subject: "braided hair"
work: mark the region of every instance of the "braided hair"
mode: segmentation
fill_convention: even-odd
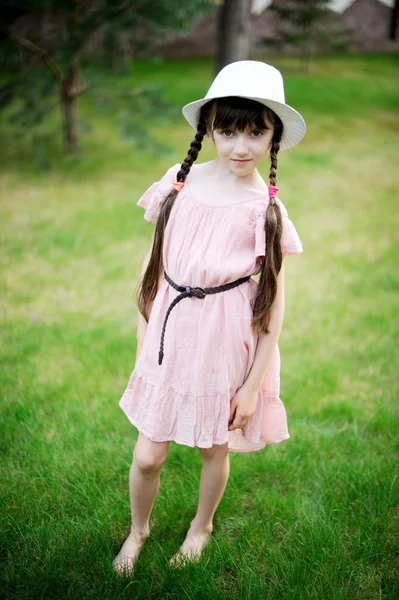
[[[267,334],[271,332],[268,330],[271,314],[271,308],[277,293],[277,277],[281,269],[282,263],[282,251],[281,247],[282,225],[282,217],[280,208],[275,198],[270,198],[267,208],[264,227],[266,235],[265,257],[261,269],[257,293],[254,301],[252,327],[253,331],[258,334]],[[282,135],[283,127],[281,120],[277,117],[274,123],[274,132],[271,144],[270,153],[270,158],[271,162],[269,174],[269,180],[270,184],[275,186],[277,182],[277,168],[278,164],[277,155],[280,148],[280,143]]]
[[[155,298],[158,288],[158,283],[159,275],[162,265],[162,252],[165,229],[178,192],[177,189],[172,189],[163,202],[160,211],[156,224],[154,235],[154,241],[150,258],[147,268],[142,279],[139,284],[137,294],[137,302],[139,310],[147,322],[149,318],[148,311],[149,305]],[[194,162],[197,158],[202,146],[202,142],[207,130],[205,119],[200,117],[195,138],[191,143],[186,157],[181,165],[176,177],[177,182],[184,182],[187,177]]]

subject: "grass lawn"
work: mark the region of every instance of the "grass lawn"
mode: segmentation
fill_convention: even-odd
[[[81,162],[62,156],[55,140],[53,168],[40,171],[28,146],[14,142],[5,128],[0,138],[4,150],[0,166],[1,280],[1,534],[2,558],[0,587],[3,599],[134,599],[393,600],[399,598],[398,366],[399,330],[398,305],[399,276],[398,139],[398,56],[317,57],[308,76],[295,72],[290,61],[275,61],[285,75],[287,101],[303,114],[309,129],[301,145],[280,155],[278,192],[302,239],[304,254],[286,258],[286,315],[279,343],[282,361],[280,394],[287,410],[291,439],[250,454],[231,453],[231,476],[214,520],[214,539],[199,562],[180,572],[168,568],[168,558],[178,549],[196,509],[201,462],[197,450],[172,443],[152,517],[152,531],[138,562],[133,580],[116,578],[110,565],[129,529],[128,470],[137,433],[117,405],[134,365],[136,314],[134,290],[153,227],[145,222],[136,203],[141,193],[171,165],[184,159],[193,133],[182,117],[152,131],[171,146],[170,156],[137,155],[116,134],[110,119],[94,115],[88,100],[81,100],[81,115],[91,115],[94,128],[84,135]],[[132,72],[133,84],[156,80],[164,83],[166,97],[180,105],[203,96],[214,73],[212,61],[181,61],[156,64],[139,63]],[[199,156],[202,162],[215,156],[207,143]]]

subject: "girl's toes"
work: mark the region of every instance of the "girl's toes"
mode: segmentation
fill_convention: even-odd
[[[170,559],[169,563],[172,568],[183,568],[186,566],[196,558],[183,553],[179,551]]]
[[[183,567],[192,562],[197,562],[200,558],[203,550],[208,543],[212,535],[211,533],[203,534],[192,535],[188,534],[183,544],[178,552],[170,559],[169,563],[171,567],[178,568]]]
[[[119,575],[128,577],[132,577],[134,568],[134,561],[130,559],[122,561],[117,561],[117,559],[116,558],[113,562],[113,568],[115,572]]]
[[[177,552],[169,561],[169,565],[173,568],[178,568],[182,566],[181,561],[182,563],[182,558],[180,554],[178,553]]]
[[[130,533],[123,545],[120,551],[113,562],[114,571],[120,575],[131,577],[133,573],[134,564],[138,558],[143,544],[147,536],[137,536],[132,533]]]

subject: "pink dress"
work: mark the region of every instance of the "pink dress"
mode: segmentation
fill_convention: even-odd
[[[145,437],[157,442],[171,440],[179,444],[206,448],[228,442],[229,451],[250,452],[289,438],[285,408],[280,398],[280,353],[276,345],[259,390],[256,411],[243,430],[228,431],[230,402],[247,378],[255,355],[258,337],[251,330],[252,311],[250,303],[255,297],[258,283],[252,279],[232,289],[207,296],[203,299],[192,297],[182,299],[171,311],[165,330],[163,363],[157,364],[161,333],[166,310],[179,293],[163,278],[154,301],[142,349],[119,405],[130,421]],[[264,223],[268,199],[267,195],[229,205],[212,204],[209,199],[196,197],[191,193],[189,176],[176,199],[166,228],[163,249],[163,264],[166,272],[179,286],[214,287],[259,273],[261,256],[265,254],[265,238]],[[161,202],[170,191],[180,165],[170,168],[160,181],[153,184],[136,203],[145,210],[144,219],[152,224],[156,222]],[[281,201],[277,199],[283,214],[282,255],[303,252],[301,241]]]

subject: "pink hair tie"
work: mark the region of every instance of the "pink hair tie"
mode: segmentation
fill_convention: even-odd
[[[269,185],[268,187],[269,195],[269,199],[271,199],[275,197],[276,193],[279,189],[278,187],[273,185]]]
[[[184,182],[179,182],[175,180],[171,180],[171,182],[174,188],[178,191],[180,191],[184,185]]]

